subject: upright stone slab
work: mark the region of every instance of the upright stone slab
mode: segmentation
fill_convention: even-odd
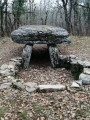
[[[58,50],[57,45],[53,44],[55,45],[49,45],[49,51],[51,63],[53,68],[57,67],[59,63],[59,48]]]
[[[26,45],[24,49],[23,50],[22,56],[23,62],[23,68],[27,69],[29,66],[31,56],[32,50],[33,45]]]

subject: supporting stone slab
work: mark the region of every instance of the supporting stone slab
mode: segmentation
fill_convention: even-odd
[[[29,66],[31,56],[32,52],[33,45],[25,45],[24,49],[23,50],[22,56],[23,62],[23,68],[27,69]]]
[[[59,50],[57,46],[58,45],[52,44],[54,45],[48,45],[49,49],[50,58],[51,62],[53,68],[57,67],[59,64]]]

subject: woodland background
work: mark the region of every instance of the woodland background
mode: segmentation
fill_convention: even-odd
[[[68,30],[68,32],[72,34],[73,35],[81,35],[85,36],[86,35],[90,35],[90,0],[41,0],[37,3],[33,0],[12,0],[12,3],[11,0],[0,0],[0,36],[10,36],[10,33],[14,30],[18,28],[19,26],[26,25],[38,24],[43,25],[50,25],[62,27]]]

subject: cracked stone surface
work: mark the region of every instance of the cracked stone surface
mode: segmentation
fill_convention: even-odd
[[[55,27],[46,25],[26,25],[28,26],[24,26],[20,27],[16,30],[11,33],[12,40],[17,43],[26,44],[55,44],[53,43],[57,44],[60,44],[64,42],[65,43],[70,43],[70,39],[68,38],[69,34],[65,29],[59,27]]]

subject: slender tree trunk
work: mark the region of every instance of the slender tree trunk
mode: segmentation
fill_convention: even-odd
[[[3,12],[2,5],[0,9],[1,22],[1,36],[4,37],[4,33],[3,24]]]
[[[7,5],[7,0],[6,0],[5,13],[5,25],[6,33],[8,36],[8,31],[7,20],[8,22],[7,17],[7,9],[8,3]]]
[[[48,12],[47,10],[46,12],[45,22],[45,26],[47,24]]]
[[[66,27],[69,33],[70,33],[70,24],[71,20],[70,22],[71,18],[70,17],[69,19],[67,7],[68,0],[66,0],[66,3],[65,0],[62,0],[63,4],[63,5],[65,16]]]

